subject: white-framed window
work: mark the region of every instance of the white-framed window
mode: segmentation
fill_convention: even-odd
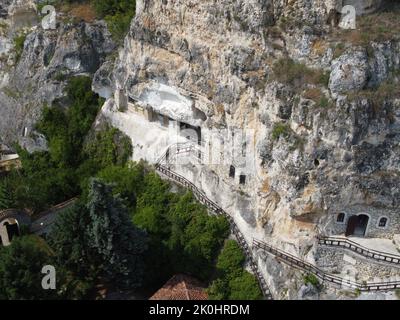
[[[385,216],[381,216],[381,218],[380,216],[377,222],[377,227],[383,229],[387,228],[387,227],[389,223],[389,218]]]
[[[346,217],[346,213],[345,212],[341,212],[337,214],[336,219],[337,220],[335,220],[337,224],[345,224]]]

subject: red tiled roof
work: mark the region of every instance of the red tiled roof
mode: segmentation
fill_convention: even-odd
[[[152,300],[208,300],[208,296],[204,288],[199,281],[189,276],[180,274],[174,276],[160,289],[149,299]]]

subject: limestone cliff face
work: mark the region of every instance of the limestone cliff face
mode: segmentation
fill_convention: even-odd
[[[45,30],[41,28],[40,18],[37,14],[35,0],[9,0],[0,4],[0,66],[0,139],[7,144],[18,142],[30,151],[46,148],[46,142],[44,138],[35,132],[34,127],[41,114],[41,110],[45,104],[50,105],[56,99],[62,99],[65,82],[71,76],[82,74],[92,75],[104,61],[106,56],[114,50],[115,46],[104,22],[84,23],[70,23],[66,17],[59,16],[57,28],[53,30]],[[19,58],[15,47],[14,38],[23,33],[26,37]]]
[[[338,212],[345,212],[345,223],[351,215],[362,213],[369,216],[368,237],[392,238],[400,232],[399,202],[400,196],[400,102],[399,98],[400,40],[396,38],[354,43],[327,23],[332,12],[340,11],[344,5],[353,5],[358,15],[370,14],[386,3],[379,0],[223,0],[219,1],[163,0],[137,0],[137,14],[116,60],[103,63],[107,55],[115,49],[104,22],[72,24],[61,20],[57,30],[42,30],[38,23],[34,0],[8,0],[0,2],[0,139],[7,143],[18,141],[31,151],[46,147],[46,141],[34,132],[34,126],[40,115],[43,104],[62,99],[65,79],[73,75],[94,73],[93,89],[107,99],[99,119],[110,122],[130,136],[134,144],[133,160],[146,159],[153,163],[171,143],[186,140],[177,133],[181,124],[201,128],[201,140],[205,143],[213,136],[213,145],[220,144],[246,155],[248,160],[244,166],[234,157],[225,157],[223,162],[200,164],[194,161],[177,165],[174,169],[195,183],[232,215],[249,242],[254,238],[262,239],[313,263],[317,257],[315,239],[316,234],[336,235],[345,232],[345,224],[336,222]],[[301,288],[302,276],[266,256],[260,263],[276,298],[295,298],[309,294]],[[13,37],[24,28],[27,34],[21,56],[17,60]],[[234,148],[237,129],[246,130],[251,133]],[[389,222],[384,230],[377,225],[381,217],[387,217]],[[220,152],[211,151],[204,146],[213,158]],[[22,22],[32,20],[31,27]],[[150,111],[155,114],[149,122]]]
[[[368,46],[347,44],[339,54],[333,50],[338,42],[327,23],[330,10],[348,4],[364,9],[363,14],[370,13],[381,5],[382,1],[268,1],[254,0],[192,1],[188,0],[164,1],[138,0],[137,13],[115,65],[105,64],[95,76],[94,88],[109,98],[102,113],[111,122],[130,135],[135,146],[133,159],[155,159],[154,154],[161,154],[167,143],[159,138],[165,130],[143,120],[137,120],[135,112],[122,110],[120,103],[129,98],[133,105],[153,110],[172,119],[201,127],[203,136],[216,129],[226,129],[230,132],[237,128],[254,130],[253,165],[236,173],[247,176],[245,185],[229,175],[229,164],[202,166],[192,164],[177,168],[230,211],[249,238],[261,237],[301,257],[314,261],[312,248],[317,234],[342,234],[344,226],[334,223],[338,212],[346,212],[346,218],[353,214],[366,213],[370,218],[369,237],[391,237],[400,232],[399,202],[400,196],[399,158],[400,101],[396,93],[377,103],[370,99],[352,99],[351,91],[376,88],[389,79],[393,83],[399,83],[395,75],[400,68],[400,41],[369,42]],[[283,81],[274,72],[274,65],[280,58],[294,60],[321,74],[327,73],[326,84],[313,82],[297,85]],[[271,262],[266,267],[268,273],[282,279],[270,284],[283,298],[282,272]],[[382,215],[390,218],[390,225],[384,230],[375,227]],[[156,137],[145,136],[139,129],[156,131]],[[312,98],[312,92],[320,92],[319,99]]]

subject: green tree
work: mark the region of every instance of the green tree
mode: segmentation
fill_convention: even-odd
[[[237,277],[232,279],[229,283],[230,291],[229,300],[258,300],[262,299],[262,293],[259,287],[256,277],[245,270],[241,275]]]
[[[113,185],[113,190],[114,194],[119,194],[124,201],[127,206],[132,210],[136,208],[137,199],[138,195],[142,192],[145,175],[145,168],[144,163],[140,162],[141,163],[129,163],[123,166],[113,165],[108,166],[99,172],[96,176],[105,182]]]
[[[144,270],[143,255],[147,248],[147,241],[146,234],[134,226],[131,221],[127,210],[119,197],[113,195],[111,187],[97,179],[91,179],[89,187],[89,195],[87,204],[87,208],[90,218],[87,228],[88,244],[92,250],[96,252],[96,263],[102,270],[105,277],[121,287],[132,289],[141,286]]]
[[[12,244],[6,247],[0,249],[0,299],[14,300],[25,299],[44,299],[57,298],[57,292],[53,290],[43,290],[41,285],[43,276],[41,272],[44,265],[53,265],[53,259],[51,251],[45,242],[40,238],[36,236],[24,236],[13,239]]]
[[[5,181],[0,181],[0,210],[9,209],[13,204],[13,197],[9,189],[9,187]]]
[[[262,299],[263,295],[257,281],[256,277],[244,269],[245,257],[242,250],[236,241],[232,240],[227,240],[218,257],[217,266],[217,275],[220,277],[213,281],[207,290],[211,300],[253,300]]]
[[[218,279],[214,281],[213,281],[207,290],[209,300],[225,300],[228,298],[229,294],[230,291],[228,282],[224,279]]]
[[[109,29],[113,36],[115,40],[119,41],[123,38],[127,31],[130,25],[131,21],[135,14],[136,4],[136,0],[97,0],[93,1],[97,14],[101,17],[105,19],[108,25]]]
[[[245,257],[241,249],[236,241],[232,240],[227,240],[219,256],[218,255],[217,267],[219,274],[223,277],[227,279],[232,279],[237,277],[241,275],[243,271],[243,265],[245,261]]]
[[[54,251],[56,255],[56,260],[58,264],[63,266],[77,277],[85,278],[87,279],[89,275],[95,275],[90,277],[95,279],[97,266],[92,263],[87,240],[86,229],[90,218],[87,210],[84,204],[78,202],[71,207],[58,214],[56,221],[54,223],[48,236],[48,242],[50,246]]]

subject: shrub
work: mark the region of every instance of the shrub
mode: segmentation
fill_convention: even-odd
[[[288,58],[281,58],[273,65],[274,79],[282,83],[294,86],[296,88],[301,88],[305,84],[311,84],[318,85],[327,86],[329,81],[329,73],[325,72],[321,70],[311,69],[305,65],[294,61]]]
[[[319,287],[320,284],[318,278],[313,274],[308,274],[303,277],[303,279],[305,284],[310,284],[314,286],[315,287]]]
[[[48,265],[52,265],[54,260],[50,249],[42,239],[36,236],[23,236],[13,239],[11,245],[0,249],[0,299],[5,300],[19,300],[48,299],[55,298],[57,293],[53,290],[43,290],[41,285],[43,275],[41,272],[43,266]]]
[[[354,92],[348,95],[350,100],[354,100],[367,99],[372,105],[374,111],[378,113],[381,109],[382,105],[389,100],[397,98],[400,98],[400,93],[398,89],[399,84],[393,80],[389,80],[382,83],[376,88],[372,88]]]
[[[223,300],[227,299],[234,300],[255,300],[262,299],[263,295],[255,276],[246,271],[244,268],[245,257],[242,250],[236,241],[232,240],[227,240],[221,252],[218,257],[217,265],[217,269],[219,277],[211,283],[207,290],[210,300]]]
[[[97,14],[101,17],[105,19],[108,25],[109,29],[113,36],[114,40],[121,41],[126,33],[130,25],[130,23],[135,14],[136,6],[136,1],[132,0],[121,0],[117,1],[113,0],[100,0],[98,1],[94,1],[94,4]]]
[[[304,98],[312,100],[315,102],[316,102],[317,106],[322,108],[326,108],[330,105],[329,100],[323,93],[319,88],[313,88],[305,91],[304,96]]]
[[[229,279],[234,278],[239,276],[242,272],[243,265],[245,261],[245,257],[241,249],[236,241],[232,240],[227,240],[218,258],[217,265],[216,264],[219,274],[225,278]]]
[[[272,132],[272,136],[273,140],[278,140],[281,136],[286,137],[288,137],[290,134],[291,129],[290,129],[289,125],[282,123],[275,123]]]
[[[245,270],[241,275],[233,279],[229,283],[230,291],[229,300],[258,300],[262,299],[262,293],[259,287],[256,277]]]
[[[20,59],[22,55],[26,38],[26,34],[25,33],[21,33],[14,38],[14,46],[16,57],[16,61],[17,63]]]

